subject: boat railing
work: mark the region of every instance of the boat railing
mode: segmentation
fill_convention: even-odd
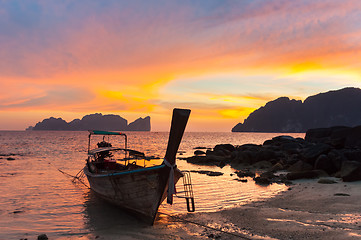
[[[180,198],[184,198],[186,199],[187,209],[188,212],[193,212],[195,211],[195,207],[194,196],[191,178],[190,171],[182,171],[183,175],[182,177],[183,181],[183,185],[184,191],[177,192],[177,193],[176,197]],[[177,194],[180,194],[178,193],[185,194],[182,196]]]

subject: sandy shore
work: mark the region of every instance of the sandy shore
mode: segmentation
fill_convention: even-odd
[[[306,181],[296,181],[290,186],[289,190],[282,193],[273,198],[235,208],[213,213],[201,213],[189,214],[181,216],[182,221],[177,222],[174,218],[170,225],[160,223],[154,226],[154,231],[162,231],[168,238],[175,239],[202,239],[206,238],[215,239],[331,239],[361,239],[361,182],[347,183],[338,181],[336,184],[323,184],[317,183],[317,180],[308,180]],[[211,228],[221,229],[223,232],[212,229]],[[169,217],[162,216],[170,221]]]

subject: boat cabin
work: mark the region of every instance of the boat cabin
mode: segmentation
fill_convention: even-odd
[[[87,163],[89,170],[94,173],[97,173],[113,171],[126,171],[145,167],[145,161],[150,160],[150,159],[146,157],[144,153],[134,150],[127,148],[127,138],[126,134],[120,132],[104,131],[89,131],[88,156]],[[109,136],[124,136],[123,147],[113,147],[109,140]],[[91,149],[91,146],[94,142],[94,138],[96,143],[95,148]]]

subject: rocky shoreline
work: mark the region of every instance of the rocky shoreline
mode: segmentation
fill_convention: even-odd
[[[183,159],[190,163],[201,165],[213,165],[222,167],[228,164],[233,168],[238,170],[236,173],[241,180],[245,177],[252,177],[258,184],[269,184],[274,182],[289,183],[294,180],[299,179],[304,179],[330,177],[340,178],[345,182],[349,182],[361,180],[361,126],[353,127],[343,127],[338,127],[311,129],[306,132],[305,139],[301,138],[294,138],[290,136],[279,136],[265,141],[262,145],[250,144],[246,144],[238,146],[234,146],[230,144],[221,144],[217,145],[212,149],[205,149],[201,147],[195,148],[194,156]],[[320,179],[320,183],[333,183],[332,180]]]

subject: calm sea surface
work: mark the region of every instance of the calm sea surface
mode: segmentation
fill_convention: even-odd
[[[146,227],[140,221],[128,215],[99,199],[86,187],[79,183],[72,183],[72,178],[62,173],[58,169],[74,176],[85,164],[88,140],[88,132],[38,131],[0,131],[0,239],[19,239],[23,238],[34,239],[40,234],[45,233],[52,239],[91,238],[102,232],[109,232],[123,230],[124,235],[134,238],[143,238]],[[196,205],[196,212],[213,211],[237,206],[272,196],[286,189],[284,185],[273,184],[266,187],[256,186],[252,180],[244,183],[235,180],[234,170],[227,166],[223,168],[189,164],[183,160],[178,160],[177,165],[182,170],[208,170],[224,172],[222,176],[211,177],[203,174],[191,173]],[[282,134],[271,133],[185,133],[180,147],[178,157],[192,156],[195,147],[202,147],[213,148],[216,144],[227,143],[238,145],[249,143],[261,144],[266,140]],[[128,132],[128,147],[136,150],[143,151],[147,156],[163,157],[166,149],[169,134],[165,132]],[[186,213],[185,199],[176,199],[172,207],[164,203],[160,208],[160,212],[174,215]],[[296,137],[304,137],[304,134],[286,134]],[[158,164],[159,160],[147,164]],[[162,219],[160,224],[167,224]],[[182,187],[179,183],[178,189]]]

